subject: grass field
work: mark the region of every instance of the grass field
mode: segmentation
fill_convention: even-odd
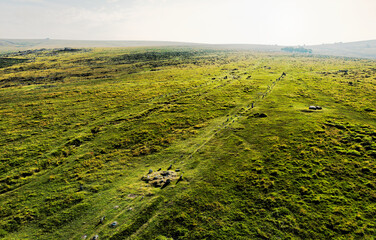
[[[376,167],[375,163],[376,153],[376,64],[375,60],[277,53],[264,53],[241,50],[221,50],[193,47],[164,47],[160,48],[99,48],[71,51],[44,50],[23,55],[8,55],[0,60],[0,237],[4,239],[86,239],[90,239],[97,234],[100,239],[373,239],[376,234]],[[174,180],[164,188],[155,187],[140,179],[150,171],[165,170],[170,166],[183,181]],[[321,106],[322,110],[310,110],[308,106]],[[115,227],[109,225],[116,221]]]

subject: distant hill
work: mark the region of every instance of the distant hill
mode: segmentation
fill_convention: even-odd
[[[280,52],[282,47],[284,46],[275,45],[271,45],[253,44],[208,44],[204,46],[217,49],[222,49],[241,50],[248,50],[264,52]]]
[[[268,45],[244,44],[237,44],[215,45],[210,45],[219,48],[235,49],[244,50],[251,50],[272,52],[276,52],[281,51],[288,48],[294,49],[306,49],[307,51],[312,50],[312,54],[349,57],[360,58],[365,58],[376,59],[376,40],[371,40],[367,41],[364,41],[345,43],[326,44],[318,45],[304,46],[304,48],[300,46],[290,46]]]
[[[131,47],[154,46],[180,46],[197,45],[194,43],[174,42],[164,41],[100,41],[78,40],[66,40],[44,39],[0,39],[0,52],[18,51],[30,49],[51,48],[56,48],[69,47],[73,48],[96,47]]]
[[[376,59],[376,40],[371,40],[367,41],[364,41],[344,43],[327,44],[308,46],[305,47],[312,49],[314,54],[318,54],[338,56],[355,57]]]
[[[268,45],[256,44],[206,44],[183,42],[155,41],[113,41],[67,40],[43,39],[0,39],[0,52],[5,52],[20,51],[29,49],[52,48],[58,48],[67,47],[76,48],[107,47],[139,47],[146,46],[150,47],[157,46],[195,46],[209,48],[222,49],[262,51],[271,52],[278,52],[282,51],[282,48],[291,47],[291,46]],[[312,54],[351,57],[376,59],[376,40],[371,40],[367,41],[364,41],[345,43],[325,44],[319,45],[303,46],[307,49],[312,49]]]

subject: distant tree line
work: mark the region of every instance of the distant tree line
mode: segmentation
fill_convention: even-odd
[[[291,52],[307,53],[312,53],[312,49],[308,49],[301,47],[295,47],[297,48],[291,47],[286,47],[281,49],[282,51]]]

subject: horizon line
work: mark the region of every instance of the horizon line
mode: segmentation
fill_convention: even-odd
[[[0,38],[0,40],[41,40],[50,41],[48,40],[57,41],[77,41],[98,42],[154,42],[175,43],[189,44],[200,45],[254,45],[275,46],[314,46],[323,45],[342,44],[355,43],[372,41],[376,41],[376,39],[361,40],[357,41],[344,42],[340,41],[340,42],[325,43],[317,44],[282,44],[274,43],[276,44],[254,43],[207,43],[193,42],[185,41],[163,40],[114,40],[84,39],[86,40],[80,39],[66,39],[44,38]]]

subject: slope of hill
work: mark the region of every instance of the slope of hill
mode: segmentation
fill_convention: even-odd
[[[219,50],[194,47],[164,47],[160,48],[99,49],[69,52],[48,50],[21,56],[11,55],[1,61],[0,74],[0,236],[4,239],[91,239],[96,235],[103,239],[368,239],[376,234],[376,181],[376,118],[375,100],[376,82],[376,62],[372,60],[347,59],[240,50]],[[317,110],[309,106],[321,106]]]
[[[306,47],[312,49],[315,54],[329,55],[338,56],[352,57],[359,58],[367,58],[376,59],[376,40],[372,40],[368,41],[364,41],[345,43],[326,44],[310,46]]]

